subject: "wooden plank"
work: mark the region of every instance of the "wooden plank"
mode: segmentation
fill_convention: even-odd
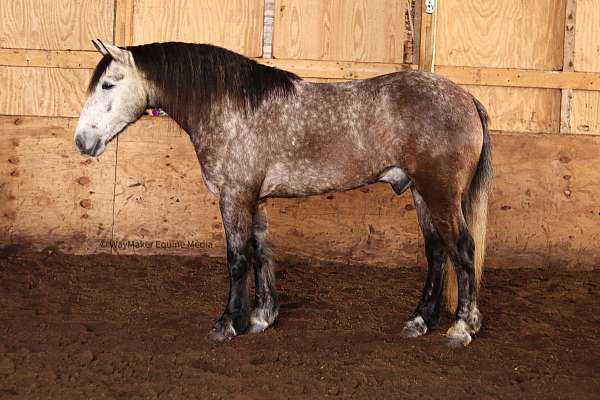
[[[571,106],[572,106],[571,121],[571,129],[570,133],[574,134],[589,135],[600,135],[600,92],[584,91],[574,91]]]
[[[4,245],[11,243],[25,244],[37,249],[51,246],[72,253],[86,253],[104,251],[99,240],[110,239],[112,225],[115,149],[110,147],[100,158],[85,158],[79,155],[73,143],[73,134],[77,120],[68,118],[56,118],[0,117],[0,205],[0,242]]]
[[[262,58],[273,58],[273,36],[275,13],[275,0],[265,0],[264,7],[263,32]]]
[[[143,118],[126,130],[119,138],[119,155],[116,174],[114,240],[118,243],[125,243],[130,240],[145,240],[153,245],[149,248],[129,248],[115,249],[119,253],[129,253],[206,254],[212,256],[221,256],[225,253],[224,236],[217,201],[206,189],[203,183],[198,162],[191,142],[188,136],[169,118]],[[163,248],[161,244],[173,243],[177,241],[207,243],[204,248],[191,246]]]
[[[600,239],[600,172],[597,167],[600,150],[600,138],[568,135],[496,135],[492,137],[494,156],[495,179],[489,214],[488,249],[487,265],[506,268],[535,266],[549,268],[592,268],[600,264],[600,255],[597,244]]]
[[[600,72],[600,42],[598,39],[600,36],[600,3],[596,0],[577,0],[577,23],[575,29],[576,42],[575,45],[575,71]]]
[[[134,10],[135,0],[115,0],[115,21],[114,44],[118,46],[127,46],[133,44],[133,26]]]
[[[575,32],[577,9],[577,0],[566,0],[565,23],[565,27],[563,51],[563,71],[574,71],[575,55],[575,49],[576,37]],[[560,133],[564,134],[571,133],[572,129],[571,124],[573,89],[569,88],[562,89],[561,98],[561,114]]]
[[[101,59],[101,55],[96,51],[43,50],[30,49],[0,49],[0,66],[31,67],[57,68],[78,69],[93,69]]]
[[[464,85],[467,89],[485,105],[490,116],[492,130],[509,131],[555,133],[559,133],[561,96],[559,90],[524,88],[518,88]]]
[[[420,34],[419,57],[419,69],[424,71],[435,72],[437,31],[438,11],[438,3],[442,0],[435,0],[434,3],[433,12],[431,13],[426,12],[427,6],[426,0],[421,0],[421,21]]]
[[[406,1],[388,0],[372,1],[360,0],[276,0],[275,27],[273,49],[275,58],[355,61],[388,62],[403,63],[404,43],[406,39],[405,14],[407,7]]]
[[[134,0],[133,31],[133,44],[139,44],[164,41],[180,41],[198,43],[209,43],[225,47],[248,56],[257,57],[262,54],[262,33],[264,0],[233,0],[225,2],[218,0],[205,0],[200,2],[191,0]]]
[[[89,50],[94,48],[89,41],[94,38],[98,38],[111,42],[113,37],[114,0],[23,0],[19,1],[7,0],[2,0],[0,4],[0,48],[19,48],[65,50]]]
[[[0,90],[3,94],[0,98],[0,114],[7,115],[32,116],[53,116],[74,117],[78,116],[85,99],[85,93],[91,74],[91,70],[76,69],[13,67],[0,66]]]
[[[563,41],[565,14],[565,0],[539,0],[535,1],[513,0],[445,0],[440,3],[438,30],[437,63],[443,65],[481,67],[513,68],[547,70],[561,70],[563,59]]]
[[[316,78],[339,79],[363,79],[375,76],[399,71],[415,67],[407,64],[377,63],[367,63],[336,61],[301,60],[287,59],[257,59],[257,62],[293,72],[304,78]]]
[[[577,3],[577,22],[575,28],[575,70],[579,71],[600,72],[600,45],[597,38],[600,37],[600,4],[594,0],[579,0]],[[590,135],[600,133],[600,97],[598,92],[593,92],[581,90],[575,90],[572,95],[570,120],[571,124],[571,129],[570,133]]]
[[[499,68],[484,68],[460,67],[436,65],[436,73],[444,76],[460,84],[470,84],[492,86],[523,87],[555,89],[570,88],[582,90],[600,90],[600,74],[596,73],[592,73],[552,71],[542,71],[515,69]]]
[[[522,69],[463,67],[436,65],[436,72],[460,84],[491,86],[524,87],[555,89],[571,88],[579,90],[600,91],[600,73],[522,70]],[[270,59],[254,58],[260,63],[291,71],[308,78],[341,79],[362,79],[407,69],[416,68],[416,65],[391,63],[378,63],[281,59]],[[94,69],[101,56],[96,51],[58,51],[15,49],[0,49],[0,66],[23,66],[57,68]]]

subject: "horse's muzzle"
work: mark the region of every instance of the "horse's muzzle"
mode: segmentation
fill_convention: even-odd
[[[101,147],[101,140],[102,139],[98,138],[92,141],[92,143],[88,143],[82,134],[77,134],[75,138],[75,144],[77,148],[82,155],[96,156],[99,155],[99,151]]]

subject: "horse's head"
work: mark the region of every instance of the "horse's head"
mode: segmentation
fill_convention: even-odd
[[[75,133],[75,143],[81,154],[93,156],[98,156],[103,153],[108,142],[112,139],[128,125],[139,118],[147,106],[149,96],[146,81],[136,68],[132,53],[128,50],[103,43],[99,40],[93,40],[94,47],[104,56],[96,68],[88,89],[88,97],[81,112]]]

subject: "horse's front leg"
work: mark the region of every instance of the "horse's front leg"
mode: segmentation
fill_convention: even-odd
[[[256,206],[256,200],[247,191],[237,190],[239,191],[222,193],[220,197],[220,208],[227,241],[227,258],[230,284],[229,297],[223,314],[209,334],[210,339],[218,341],[224,341],[246,332],[249,326],[250,316],[250,309],[249,294],[247,284],[247,274],[251,264],[252,246],[251,242],[252,236],[252,219]]]
[[[253,217],[253,236],[252,241],[255,259],[254,267],[255,271],[255,306],[251,314],[250,325],[249,332],[254,333],[262,332],[273,324],[278,315],[279,307],[275,285],[274,265],[272,259],[271,243],[270,243],[267,224],[266,213],[264,206],[258,206]]]

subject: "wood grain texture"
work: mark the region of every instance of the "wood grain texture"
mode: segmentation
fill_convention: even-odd
[[[434,3],[434,9],[433,13],[426,13],[426,3],[424,0],[420,2],[421,22],[419,52],[419,69],[424,71],[435,72],[436,52],[437,31],[438,11],[438,7],[439,0]]]
[[[0,244],[12,243],[29,245],[36,249],[55,247],[67,252],[84,253],[104,251],[99,240],[110,238],[112,227],[114,171],[116,147],[109,148],[99,159],[83,158],[75,149],[73,138],[76,120],[68,118],[42,118],[8,117],[2,116],[0,120],[0,204]]]
[[[381,63],[371,63],[340,61],[306,60],[284,59],[256,59],[260,63],[293,72],[304,78],[346,79],[344,80],[359,79],[364,79],[384,74],[415,68],[415,66],[407,64]]]
[[[98,38],[113,43],[114,0],[0,0],[0,48],[24,48],[54,50],[92,50],[91,39]]]
[[[595,0],[577,0],[577,13],[575,29],[575,39],[574,69],[577,71],[600,72],[600,23],[600,3]],[[572,94],[570,121],[570,133],[576,134],[595,135],[600,134],[600,93],[575,89]]]
[[[436,66],[436,73],[446,77],[459,84],[535,88],[570,88],[574,89],[600,91],[600,73],[596,72],[552,71],[543,71],[501,68],[446,66]],[[283,59],[272,59],[254,58],[257,62],[291,71],[306,78],[341,79],[362,79],[403,70],[418,68],[413,64],[381,63],[337,61]],[[0,49],[0,65],[9,66],[23,66],[57,68],[93,69],[100,59],[99,53],[92,51],[70,51],[15,49]]]
[[[600,2],[596,0],[577,0],[577,18],[575,30],[575,70],[579,71],[596,72],[600,72]]]
[[[118,253],[146,253],[150,252],[184,254],[191,253],[221,256],[225,254],[224,239],[217,201],[206,189],[203,183],[198,162],[191,142],[188,136],[169,118],[142,118],[119,137],[119,156],[116,173],[114,240],[121,242],[129,240],[144,240],[154,244],[157,240],[165,243],[173,241],[207,241],[213,245],[209,248],[157,248],[155,244],[151,249],[119,249]]]
[[[74,69],[93,69],[101,59],[101,55],[96,51],[81,51],[59,50],[20,49],[0,49],[0,66],[17,66],[57,68]]]
[[[79,69],[37,68],[0,66],[0,114],[7,115],[34,116],[48,116],[77,117],[85,99],[85,93],[91,74],[91,70]]]
[[[534,266],[553,268],[591,268],[600,264],[600,253],[597,248],[600,237],[600,172],[597,167],[600,150],[600,138],[568,135],[494,135],[493,141],[495,178],[493,194],[491,198],[488,237],[488,265],[505,268]]]
[[[560,90],[547,89],[519,88],[465,85],[464,87],[485,105],[490,116],[492,129],[502,131],[515,131],[537,133],[559,133],[560,117],[561,95]]]
[[[564,25],[565,17],[565,0],[442,0],[439,6],[437,45],[437,64],[442,65],[515,68],[549,70],[562,70]]]
[[[575,55],[576,31],[575,31],[577,11],[577,0],[566,0],[564,36],[563,53],[563,71],[567,71],[571,72],[575,70],[574,66],[575,62]],[[566,134],[571,133],[572,129],[571,122],[573,91],[572,87],[561,90],[561,109],[560,134]]]
[[[600,92],[584,91],[577,90],[573,92],[573,98],[571,104],[572,109],[570,123],[571,121],[571,129],[570,133],[576,134],[593,135],[600,135]]]
[[[133,24],[135,0],[115,0],[115,38],[114,43],[119,46],[127,46],[133,44]]]
[[[210,0],[197,1],[191,0],[134,0],[133,29],[133,44],[138,44],[161,41],[180,41],[196,43],[208,43],[221,46],[248,56],[256,57],[262,54],[262,36],[264,0],[232,0],[228,1]]]
[[[546,71],[505,68],[475,67],[449,66],[436,65],[436,73],[446,77],[460,84],[533,88],[568,88],[584,90],[600,90],[600,74],[596,73],[577,72],[569,71]]]
[[[369,1],[365,0],[277,0],[275,18],[273,54],[277,58],[354,61],[389,62],[402,63],[404,58],[404,43],[406,39],[405,15],[408,3],[404,1],[390,0]]]

